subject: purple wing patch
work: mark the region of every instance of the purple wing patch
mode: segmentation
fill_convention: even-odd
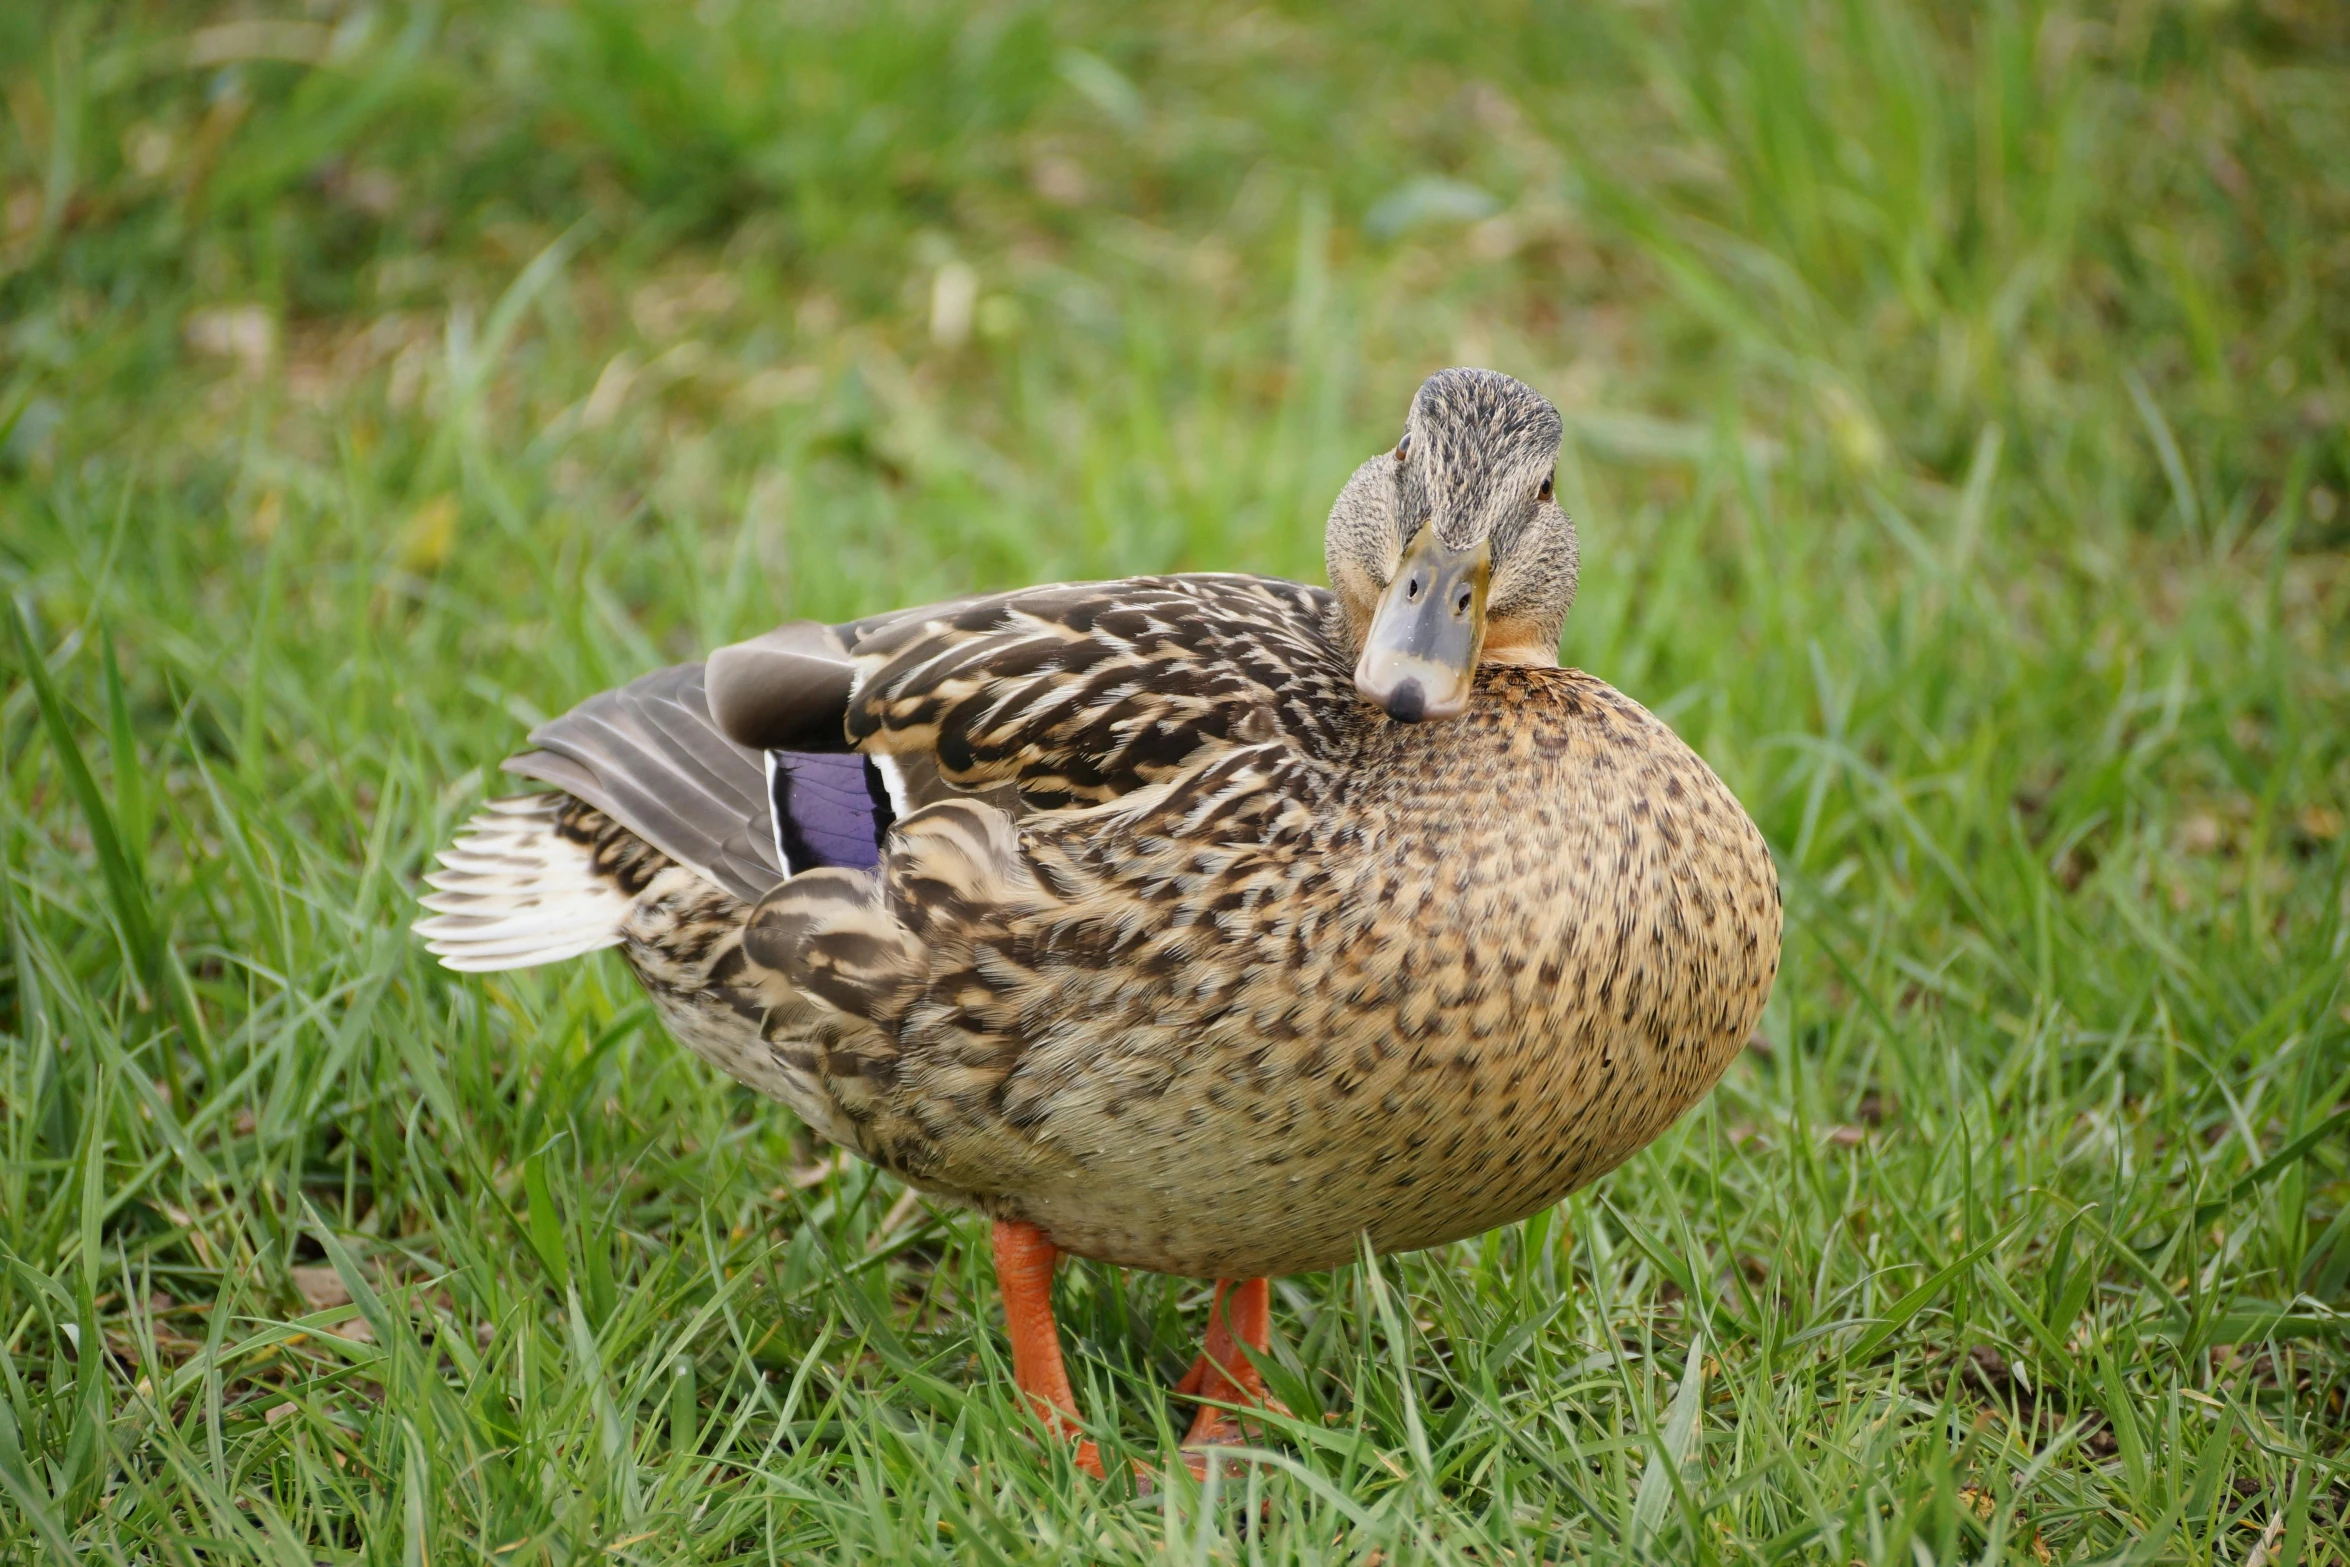
[[[870,759],[858,753],[830,754],[770,751],[766,753],[774,837],[788,876],[816,867],[874,868],[879,862],[879,847],[895,819],[880,772]]]

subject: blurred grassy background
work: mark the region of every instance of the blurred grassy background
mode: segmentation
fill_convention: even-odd
[[[1698,0],[1601,7],[878,6],[52,3],[0,14],[0,579],[20,608],[0,714],[0,1549],[120,1562],[1044,1559],[2341,1562],[2349,1504],[2350,1095],[2350,12],[2328,0],[2066,4]],[[1565,652],[1669,717],[1748,801],[1783,865],[1790,951],[1761,1039],[1704,1109],[1600,1188],[1501,1236],[1280,1288],[1278,1463],[1219,1501],[1179,1483],[1138,1501],[1040,1466],[1001,1363],[973,1225],[900,1199],[674,1049],[611,960],[479,982],[439,973],[405,932],[416,874],[528,723],[650,666],[771,625],[1023,581],[1207,567],[1318,577],[1322,511],[1431,368],[1464,361],[1519,374],[1568,414],[1560,488],[1583,528],[1586,579]],[[1204,1300],[1190,1284],[1077,1268],[1062,1289],[1088,1408],[1150,1460]]]

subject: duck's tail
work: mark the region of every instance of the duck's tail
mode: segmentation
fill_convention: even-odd
[[[440,854],[437,868],[423,879],[433,890],[419,900],[431,914],[413,927],[446,968],[463,972],[499,971],[550,963],[620,943],[642,879],[619,873],[610,838],[618,826],[567,793],[543,792],[490,801]],[[638,840],[635,847],[658,860],[657,852]]]

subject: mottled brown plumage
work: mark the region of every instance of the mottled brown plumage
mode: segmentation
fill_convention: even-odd
[[[425,933],[460,967],[522,962],[543,917],[517,893],[543,857],[515,835],[540,820],[627,901],[610,933],[685,1044],[887,1170],[1085,1257],[1235,1280],[1342,1264],[1365,1237],[1382,1252],[1431,1246],[1528,1215],[1622,1162],[1706,1092],[1751,1032],[1776,975],[1781,917],[1771,859],[1750,820],[1705,763],[1636,702],[1554,659],[1576,582],[1576,535],[1550,495],[1558,415],[1526,387],[1486,372],[1452,371],[1423,387],[1396,452],[1367,461],[1342,491],[1329,525],[1332,591],[1244,576],[1180,576],[1027,589],[828,627],[797,624],[712,662],[660,673],[543,728],[515,767],[567,790],[557,806],[501,805],[450,855]],[[778,771],[826,753],[872,759],[871,861],[800,863]],[[1449,719],[1418,682],[1441,683],[1457,674]],[[567,953],[587,927],[552,920]]]

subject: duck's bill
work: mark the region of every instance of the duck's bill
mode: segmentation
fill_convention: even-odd
[[[1453,717],[1467,706],[1484,637],[1490,553],[1486,540],[1460,549],[1447,544],[1426,524],[1405,552],[1395,576],[1378,603],[1355,674],[1357,692],[1398,721],[1415,722]]]

